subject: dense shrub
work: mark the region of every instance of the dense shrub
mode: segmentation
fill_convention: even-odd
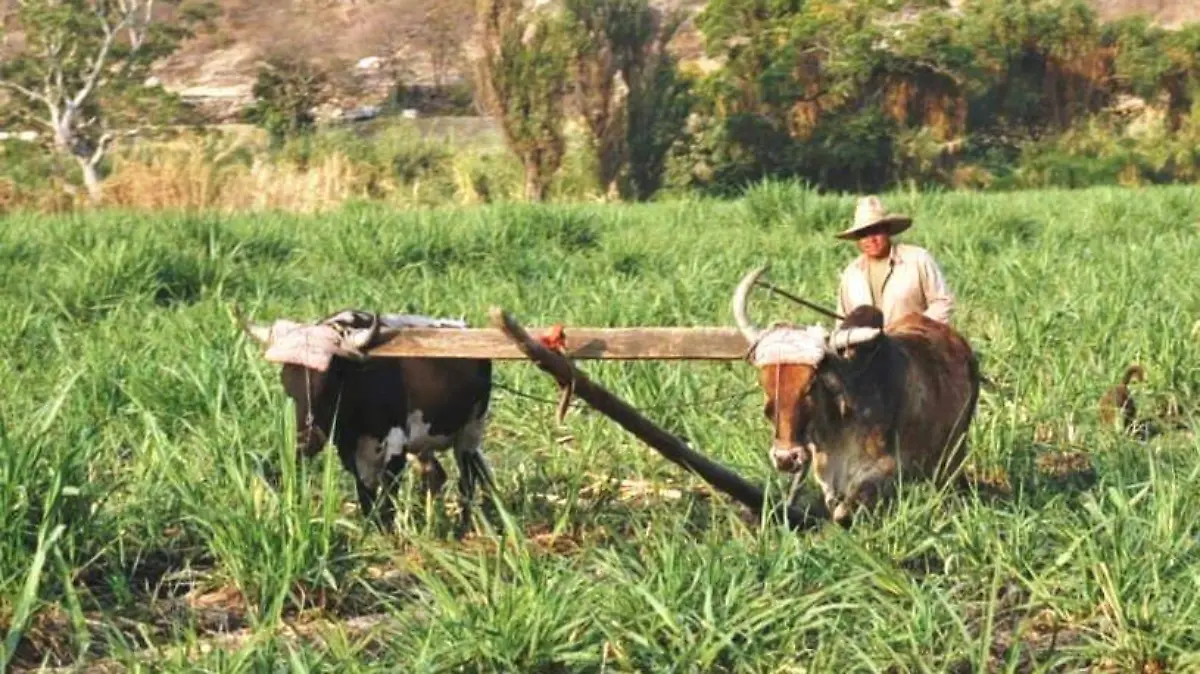
[[[765,3],[758,0],[718,0],[707,4],[696,23],[704,31],[706,55],[725,64],[702,79],[687,146],[674,154],[670,174],[673,187],[727,194],[764,178],[801,177],[825,189],[864,191],[902,184],[992,187],[1023,184],[1074,186],[1093,184],[1194,180],[1198,166],[1188,144],[1187,118],[1200,87],[1200,25],[1166,31],[1136,17],[1106,24],[1082,0],[975,0],[959,12],[932,2],[902,15],[883,3],[866,2],[850,8],[831,0]],[[1135,95],[1151,105],[1138,119],[1111,115]],[[1150,128],[1155,141],[1135,138],[1139,128]]]
[[[265,129],[275,144],[281,144],[286,138],[309,131],[316,125],[313,110],[321,101],[322,93],[329,75],[316,64],[290,56],[278,55],[268,59],[259,70],[252,91],[254,102],[245,114],[247,120]]]

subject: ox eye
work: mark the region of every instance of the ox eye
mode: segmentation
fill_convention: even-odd
[[[768,401],[763,408],[763,413],[766,418],[772,419],[774,415],[774,405],[772,401]]]

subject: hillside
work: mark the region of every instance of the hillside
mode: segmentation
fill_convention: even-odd
[[[1165,26],[1173,27],[1183,23],[1200,20],[1200,4],[1190,0],[1092,0],[1092,4],[1103,19],[1111,19],[1141,12],[1149,15],[1158,23]]]
[[[378,103],[395,81],[422,86],[455,81],[464,75],[464,65],[471,43],[473,1],[464,0],[217,0],[221,12],[213,30],[190,41],[174,56],[160,65],[157,72],[164,85],[221,117],[230,116],[250,99],[254,71],[261,59],[273,53],[299,54],[323,63],[339,76],[340,90],[352,92],[351,100],[336,100],[331,107],[346,110],[357,105]],[[1144,11],[1160,24],[1170,26],[1200,19],[1200,4],[1190,0],[1092,0],[1100,16],[1106,20]],[[703,57],[698,34],[689,22],[672,45],[686,59],[695,60]],[[661,0],[664,6],[682,7],[693,15],[705,6],[704,0]]]
[[[316,61],[338,75],[339,89],[355,91],[364,102],[380,98],[391,83],[399,80],[414,84],[432,84],[460,77],[463,60],[462,46],[471,34],[471,0],[327,0],[319,3],[300,0],[218,0],[221,11],[213,29],[191,40],[155,70],[165,87],[181,93],[186,99],[218,111],[249,102],[255,69],[263,59],[276,54],[298,55]]]

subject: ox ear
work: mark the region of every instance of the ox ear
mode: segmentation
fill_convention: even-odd
[[[381,328],[377,314],[354,310],[343,310],[323,320],[322,324],[331,327],[338,336],[335,352],[339,355],[355,360],[367,360],[365,351],[374,344]]]
[[[822,367],[818,375],[821,385],[828,391],[832,398],[840,416],[844,418],[851,415],[854,411],[845,388],[844,382],[836,366],[834,367]]]
[[[370,325],[366,328],[361,328],[350,333],[347,340],[350,346],[354,349],[360,352],[366,349],[373,344],[380,330],[380,323],[376,314],[370,314]]]

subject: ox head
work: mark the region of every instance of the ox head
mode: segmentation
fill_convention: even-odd
[[[269,325],[251,324],[241,319],[242,329],[264,347],[266,360],[282,364],[281,381],[287,395],[293,400],[297,425],[297,448],[303,455],[310,456],[320,451],[328,439],[329,428],[336,402],[328,392],[335,390],[343,367],[349,362],[366,360],[364,350],[376,342],[382,330],[377,316],[365,312],[347,310],[332,315],[314,324],[303,324],[280,319]]]
[[[748,317],[747,302],[751,288],[767,268],[763,265],[744,276],[734,293],[732,307],[736,324],[750,346],[749,359],[757,368],[765,396],[764,414],[773,426],[774,435],[770,453],[775,469],[805,475],[815,450],[814,421],[820,419],[843,419],[853,414],[840,372],[844,358],[839,352],[869,344],[882,334],[881,328],[848,325],[830,334],[821,326],[799,327],[778,323],[764,329],[755,325]]]

